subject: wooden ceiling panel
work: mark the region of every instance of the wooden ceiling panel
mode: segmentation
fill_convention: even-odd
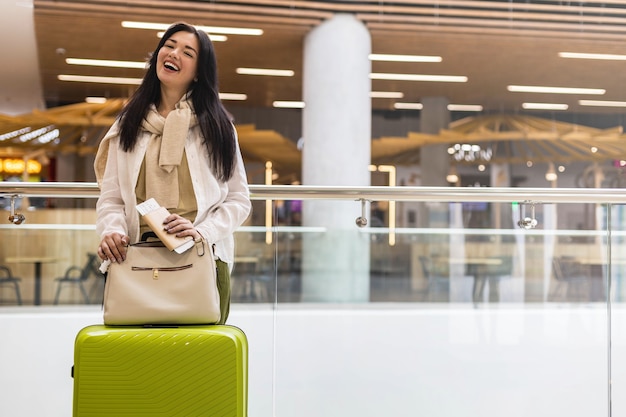
[[[144,61],[157,42],[153,31],[121,28],[121,20],[138,20],[168,23],[182,19],[195,24],[254,27],[264,29],[261,37],[231,35],[226,43],[216,42],[221,91],[248,94],[248,100],[241,105],[269,107],[274,100],[300,100],[302,93],[302,64],[304,40],[308,32],[334,13],[353,12],[370,29],[373,53],[438,55],[444,57],[442,63],[420,64],[372,62],[372,71],[383,72],[466,75],[470,80],[466,83],[440,83],[372,80],[372,89],[378,91],[400,91],[404,93],[403,101],[419,101],[422,97],[445,96],[453,104],[481,104],[486,111],[519,112],[524,101],[566,103],[572,112],[615,113],[615,108],[582,107],[577,103],[580,98],[626,101],[626,71],[622,70],[624,61],[591,61],[558,58],[557,53],[561,51],[626,54],[626,9],[621,1],[608,4],[588,2],[571,5],[563,3],[492,1],[363,1],[349,2],[268,0],[178,1],[143,0],[120,1],[35,0],[35,22],[45,100],[51,105],[82,101],[86,95],[128,96],[135,87],[62,82],[55,79],[59,73],[74,73],[140,77],[142,71],[70,66],[64,63],[64,56]],[[606,95],[591,97],[511,93],[506,90],[508,84],[541,85],[605,88]],[[234,71],[241,66],[293,69],[296,76],[289,78],[239,76]],[[391,109],[394,101],[386,99],[373,99],[373,109]],[[66,56],[57,54],[59,47],[65,49]]]

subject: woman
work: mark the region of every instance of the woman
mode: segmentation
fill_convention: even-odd
[[[220,323],[224,323],[228,317],[230,301],[230,277],[234,256],[234,230],[246,220],[251,208],[246,175],[234,127],[220,101],[217,86],[216,59],[212,43],[206,34],[185,23],[176,23],[167,30],[150,59],[148,70],[141,84],[125,106],[117,120],[100,143],[94,166],[101,193],[96,206],[97,214],[96,229],[101,237],[98,253],[101,259],[113,262],[124,262],[127,244],[138,241],[148,227],[141,219],[134,206],[152,197],[172,213],[163,223],[167,232],[182,237],[204,238],[215,245],[222,316]]]

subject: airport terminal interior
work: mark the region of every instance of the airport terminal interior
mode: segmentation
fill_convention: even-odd
[[[96,251],[100,239],[95,230],[98,189],[93,167],[98,145],[146,73],[146,64],[164,31],[174,22],[186,22],[207,33],[215,49],[220,98],[234,124],[250,190],[252,213],[235,234],[230,324],[244,330],[250,343],[247,415],[264,417],[375,416],[625,416],[626,402],[619,394],[626,378],[626,230],[626,1],[440,1],[152,0],[4,0],[0,5],[0,27],[5,39],[5,64],[0,69],[0,416],[72,416],[74,337],[86,325],[101,324],[105,283]]]

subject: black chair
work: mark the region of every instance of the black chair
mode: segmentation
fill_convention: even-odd
[[[0,286],[7,285],[13,285],[15,290],[16,300],[18,305],[22,305],[22,301],[19,284],[21,280],[21,278],[13,276],[11,271],[9,267],[5,266],[0,266]]]
[[[92,253],[87,253],[87,262],[83,267],[75,266],[70,266],[66,271],[63,277],[56,278],[57,283],[57,287],[54,304],[58,304],[62,288],[65,284],[74,285],[78,285],[86,303],[90,303],[90,299],[84,284],[88,280],[92,274],[98,277],[99,272],[98,268],[97,255]]]

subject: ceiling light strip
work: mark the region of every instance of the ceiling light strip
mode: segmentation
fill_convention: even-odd
[[[538,103],[526,102],[522,104],[522,108],[529,110],[567,110],[569,106],[567,104],[553,103]]]
[[[372,61],[399,62],[420,62],[424,63],[429,62],[435,63],[436,62],[442,62],[442,56],[433,56],[411,55],[404,55],[382,54],[370,54],[368,58]]]
[[[219,93],[219,97],[221,100],[242,101],[247,100],[247,96],[246,94],[238,93]]]
[[[370,79],[381,80],[389,80],[412,81],[437,82],[453,82],[462,83],[468,81],[468,77],[464,76],[440,75],[411,74],[386,73],[370,73]]]
[[[577,88],[563,87],[541,86],[507,85],[507,90],[511,92],[543,93],[562,94],[580,94],[597,95],[601,95],[605,94],[606,90],[605,89],[589,88]]]
[[[273,107],[278,108],[300,108],[300,109],[305,107],[305,103],[302,101],[274,101],[273,103]]]
[[[26,127],[17,130],[0,135],[0,142],[3,141],[11,139],[29,132],[31,131],[31,127]]]
[[[370,94],[370,98],[392,98],[390,99],[396,98],[396,99],[405,97],[403,96],[405,95],[401,92],[387,91],[371,91]]]
[[[483,106],[481,105],[454,104],[449,104],[446,108],[450,111],[468,111],[479,112],[483,110]],[[419,110],[423,109],[423,104],[421,103],[399,102],[394,103],[394,108],[396,109]]]
[[[193,26],[198,30],[214,34],[259,36],[263,34],[263,30],[255,28],[229,27],[206,26],[198,25]],[[143,29],[160,31],[161,30],[166,31],[172,24],[155,23],[151,22],[122,21],[121,25],[125,28]]]
[[[227,36],[223,35],[218,35],[207,33],[207,34],[212,42],[224,42],[228,40]],[[156,34],[159,39],[160,39],[164,36],[165,32],[164,31],[160,31]]]
[[[421,103],[398,102],[394,103],[394,109],[413,110],[419,110],[423,109],[423,104]]]
[[[125,68],[142,69],[146,69],[147,65],[147,62],[129,61],[106,60],[94,59],[72,58],[66,58],[66,63],[70,65],[94,66],[103,67]]]
[[[483,110],[483,106],[482,105],[478,105],[456,104],[448,104],[447,109],[450,111],[466,111],[479,112]]]
[[[602,60],[608,60],[621,61],[626,60],[626,55],[609,54],[591,53],[562,52],[558,52],[558,56],[562,58],[579,59]]]
[[[579,100],[579,105],[584,106],[608,107],[626,107],[626,101],[612,101],[590,100]]]
[[[133,85],[137,85],[141,84],[142,78],[109,77],[99,76],[89,76],[73,75],[61,74],[57,77],[60,81],[79,82],[91,83],[114,84]]]
[[[269,76],[275,76],[290,77],[295,75],[293,70],[269,69],[255,68],[237,68],[236,71],[237,74],[246,75]]]
[[[86,97],[85,100],[86,103],[93,104],[103,104],[107,102],[107,98],[105,97]]]

